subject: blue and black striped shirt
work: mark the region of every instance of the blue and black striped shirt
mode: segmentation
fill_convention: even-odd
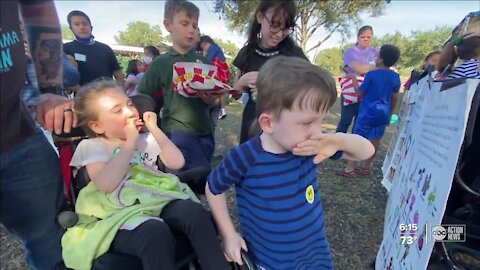
[[[330,249],[325,235],[324,216],[320,198],[316,172],[317,166],[313,162],[313,157],[306,157],[296,156],[289,152],[282,154],[274,154],[264,151],[258,135],[243,144],[231,150],[220,165],[209,176],[208,183],[213,194],[221,194],[235,183],[239,217],[244,237],[247,243],[249,251],[258,265],[269,270],[280,270],[333,269],[333,263]],[[339,152],[333,158],[339,157],[343,153]]]

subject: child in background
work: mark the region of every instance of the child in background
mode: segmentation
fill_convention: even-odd
[[[225,61],[226,59],[222,50],[213,40],[210,36],[200,36],[200,46],[202,49],[204,56],[211,61],[212,65],[217,66],[217,73],[216,77],[218,80],[228,84],[230,80],[231,74],[230,69],[228,65]],[[227,115],[225,107],[226,103],[226,99],[227,95],[222,95],[220,98],[220,110],[218,114],[218,119],[224,119]]]
[[[404,89],[407,91],[410,89],[411,85],[418,81],[422,76],[423,73],[430,70],[432,71],[432,77],[435,77],[436,73],[435,68],[439,61],[441,52],[439,51],[432,51],[424,58],[424,62],[423,69],[421,72],[414,70],[412,72],[410,78],[406,81],[404,85]]]
[[[400,79],[399,74],[390,69],[398,60],[400,56],[400,52],[398,48],[392,45],[385,45],[380,48],[379,56],[375,62],[377,69],[368,72],[361,86],[359,86],[355,76],[351,76],[355,90],[358,96],[362,97],[359,114],[355,124],[354,133],[360,135],[369,140],[375,146],[375,153],[378,151],[379,143],[384,134],[386,128],[389,124],[391,115],[398,101],[398,93],[400,86]],[[338,171],[337,174],[345,177],[354,178],[355,162],[350,160],[345,169]],[[362,167],[358,169],[358,173],[365,176],[370,175],[370,170],[374,155],[365,161]]]
[[[210,64],[209,60],[195,52],[196,40],[198,29],[199,9],[192,2],[177,0],[179,1],[170,0],[165,3],[164,26],[171,33],[173,46],[165,53],[159,56],[152,64],[146,73],[139,87],[139,92],[151,95],[160,88],[164,88],[164,104],[161,116],[162,129],[182,152],[185,159],[185,165],[181,170],[186,170],[199,167],[210,169],[210,163],[213,156],[215,145],[213,134],[213,126],[210,116],[210,108],[218,102],[218,95],[205,93],[199,94],[199,98],[186,98],[173,90],[173,65],[178,62],[189,62]],[[203,193],[205,189],[206,178],[202,181],[187,183],[194,191]]]
[[[135,256],[141,259],[144,270],[175,269],[175,239],[172,232],[180,232],[186,235],[199,259],[202,269],[228,269],[224,258],[210,217],[187,186],[179,183],[177,178],[172,175],[153,170],[158,157],[167,168],[175,170],[184,166],[184,158],[180,151],[157,126],[155,112],[144,112],[142,121],[133,103],[117,85],[108,81],[100,81],[86,85],[76,97],[74,106],[79,123],[92,138],[81,141],[75,152],[70,165],[77,168],[85,167],[91,181],[79,194],[75,210],[80,214],[80,222],[66,232],[62,240],[64,259],[67,267],[78,269],[90,269],[93,260],[109,250]],[[147,128],[148,132],[139,134],[141,127]]]
[[[464,18],[460,24],[455,27],[450,38],[444,45],[438,66],[438,70],[442,72],[442,74],[448,74],[448,78],[467,78],[480,79],[480,11],[470,13]],[[455,63],[460,58],[463,62],[452,70]]]
[[[145,72],[146,72],[155,58],[159,56],[160,54],[159,50],[155,47],[151,45],[144,47],[144,55],[143,59],[146,65],[145,68]]]
[[[129,61],[126,74],[127,75],[126,80],[125,87],[127,96],[130,96],[138,94],[136,90],[140,82],[143,77],[145,68],[144,64],[140,61],[135,59]]]
[[[374,151],[373,145],[359,135],[341,133],[331,134],[323,134],[321,125],[326,113],[334,103],[336,98],[335,81],[328,72],[298,57],[279,56],[268,61],[260,70],[256,84],[258,90],[257,103],[257,121],[263,132],[230,151],[222,162],[209,176],[206,191],[207,199],[223,241],[224,253],[228,260],[242,264],[240,254],[242,249],[249,252],[260,269],[276,270],[307,269],[333,269],[333,263],[330,249],[325,234],[324,218],[317,179],[317,164],[329,157],[336,159],[343,157],[355,160],[362,160],[371,156]],[[228,212],[224,192],[235,184],[239,217],[243,233],[243,237],[236,231]]]

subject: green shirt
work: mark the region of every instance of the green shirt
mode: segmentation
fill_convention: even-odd
[[[187,98],[173,91],[173,86],[172,82],[173,76],[173,65],[178,62],[198,62],[210,64],[208,59],[197,53],[193,49],[183,55],[178,53],[171,46],[166,53],[159,56],[154,60],[141,81],[139,88],[139,92],[151,95],[159,89],[164,88],[164,104],[162,112],[162,130],[165,132],[171,132],[175,130],[181,130],[189,132],[199,136],[207,135],[213,132],[213,128],[209,112],[211,108],[199,98]]]

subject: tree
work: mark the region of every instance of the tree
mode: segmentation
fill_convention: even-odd
[[[325,41],[329,39],[334,32],[338,32],[344,37],[350,36],[350,25],[360,23],[360,13],[366,13],[375,16],[380,15],[389,1],[380,0],[364,1],[350,1],[326,0],[322,1],[306,0],[295,0],[298,12],[296,29],[293,36],[303,50],[307,54],[318,49]],[[227,21],[227,25],[230,29],[245,32],[246,28],[250,24],[260,0],[249,1],[227,0],[215,0],[214,11]],[[307,49],[307,43],[321,27],[328,33],[312,46]]]
[[[69,27],[69,26],[63,24],[62,26],[61,24],[61,31],[62,39],[76,40],[75,39],[75,37],[73,33]]]
[[[400,59],[396,65],[398,68],[403,69],[422,68],[424,57],[429,53],[436,50],[440,50],[444,42],[450,36],[452,27],[449,26],[437,27],[432,30],[420,31],[412,31],[409,36],[404,36],[398,31],[393,34],[388,34],[382,37],[374,38],[372,46],[378,48],[385,44],[389,44],[397,46],[401,53]]]
[[[446,26],[440,27],[436,26],[433,30],[425,31],[413,31],[408,39],[411,41],[406,49],[404,53],[405,61],[405,66],[410,68],[415,67],[420,68],[423,64],[423,60],[426,55],[431,52],[436,50],[440,50],[442,46],[446,39],[450,36],[452,27]]]
[[[343,58],[343,49],[341,48],[328,48],[330,49],[323,50],[318,54],[315,60],[315,63],[319,66],[328,70],[333,75],[338,75],[342,74]]]
[[[158,46],[162,45],[163,38],[161,28],[159,25],[152,25],[148,24],[150,23],[139,21],[127,23],[127,29],[124,31],[119,31],[118,36],[114,36],[115,41],[120,44],[125,45],[140,47],[144,47],[149,45]]]
[[[221,48],[224,53],[230,55],[228,56],[235,57],[238,53],[239,49],[235,44],[230,41],[225,41],[221,39],[214,39],[215,43]]]

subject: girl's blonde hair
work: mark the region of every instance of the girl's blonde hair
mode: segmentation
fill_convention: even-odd
[[[74,102],[74,110],[77,117],[77,121],[79,126],[81,126],[89,137],[97,137],[98,135],[90,128],[88,124],[90,121],[94,121],[98,120],[98,113],[95,108],[93,103],[102,95],[108,91],[117,91],[124,92],[119,85],[115,81],[107,79],[99,79],[85,85],[79,92],[75,97]]]

